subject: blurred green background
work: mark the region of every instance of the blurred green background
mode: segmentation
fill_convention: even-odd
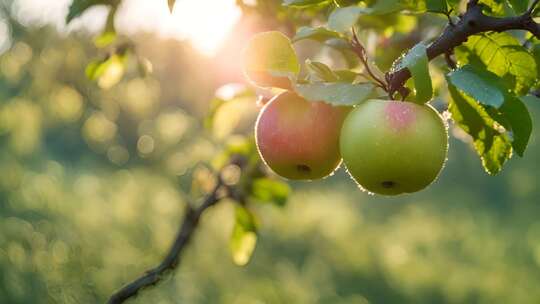
[[[206,57],[184,42],[159,38],[151,33],[133,36],[139,51],[153,63],[154,74],[144,77],[129,68],[120,84],[104,91],[84,76],[85,65],[98,55],[88,33],[60,33],[51,26],[22,25],[4,12],[1,19],[11,40],[0,56],[0,303],[102,303],[116,289],[159,262],[173,239],[183,212],[186,196],[203,193],[209,172],[197,164],[208,161],[220,150],[220,143],[203,128],[203,120],[216,89],[225,82],[242,80],[239,71],[217,72],[215,67],[224,65],[235,51],[224,47],[220,56]],[[233,203],[223,203],[207,213],[178,270],[157,287],[146,290],[131,303],[359,303],[540,303],[540,145],[538,132],[534,131],[525,158],[514,157],[497,177],[488,177],[470,145],[452,136],[448,162],[438,181],[423,192],[390,199],[371,195],[359,191],[341,168],[333,178],[309,183],[293,183],[294,193],[285,207],[258,205],[255,210],[262,222],[258,246],[250,263],[245,268],[233,265],[227,243],[233,223]],[[540,120],[540,104],[528,104],[536,127]]]

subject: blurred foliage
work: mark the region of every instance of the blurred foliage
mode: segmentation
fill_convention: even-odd
[[[203,127],[203,120],[220,80],[210,73],[215,62],[200,56],[187,45],[174,41],[164,41],[150,35],[135,36],[138,52],[152,61],[155,73],[144,77],[130,64],[118,84],[105,90],[85,78],[85,66],[98,55],[87,34],[60,35],[50,28],[26,28],[9,19],[11,47],[0,55],[0,273],[0,303],[101,303],[119,286],[156,264],[170,245],[177,228],[187,196],[200,197],[210,190],[214,182],[211,168],[223,168],[230,153],[253,155],[254,146],[251,140],[238,135],[251,131],[250,123],[256,115],[255,94],[241,85],[224,87],[214,97],[214,119]],[[292,189],[263,177],[253,179],[253,201],[276,201],[282,209],[266,204],[255,204],[248,212],[232,204],[222,204],[208,212],[180,268],[159,287],[145,291],[133,303],[516,303],[540,302],[540,223],[539,216],[540,144],[538,132],[533,132],[528,151],[523,158],[510,160],[505,171],[493,178],[483,173],[463,131],[455,127],[447,165],[437,183],[419,194],[394,198],[373,197],[359,191],[341,169],[334,178],[308,184],[293,183],[292,197],[286,206],[282,203]],[[401,51],[418,41],[418,33],[401,32],[397,26],[380,38],[364,34],[367,49],[378,54],[379,65],[389,67]],[[318,60],[337,70],[347,64],[341,54],[317,41],[299,41],[298,52],[302,59],[323,48]],[[244,268],[237,267],[230,258],[229,240],[239,235],[237,263],[243,261],[245,250],[249,252],[255,229],[260,236],[252,261]],[[386,16],[388,22],[420,24],[419,30],[428,34],[444,17]],[[527,103],[534,122],[540,121],[540,105],[533,100]],[[442,75],[438,71],[432,81],[441,83]],[[235,168],[231,167],[229,179],[235,180]]]

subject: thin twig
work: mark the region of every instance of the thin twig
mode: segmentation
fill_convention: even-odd
[[[448,24],[451,26],[455,26],[455,25],[452,19],[451,14],[453,12],[453,8],[450,8],[452,9],[446,11],[445,13],[444,11],[444,14],[447,18],[448,20]]]
[[[369,65],[369,59],[368,59],[366,51],[364,47],[360,42],[358,38],[355,30],[353,26],[352,31],[353,36],[351,42],[351,46],[353,50],[359,58],[362,63],[365,67],[366,70],[371,77],[376,83],[377,87],[378,86],[387,92],[388,92],[387,85],[384,81],[377,77],[372,71]]]
[[[450,50],[444,53],[445,60],[447,64],[453,71],[454,68],[455,70],[457,66],[456,62],[452,59],[453,49]]]
[[[188,204],[183,220],[182,224],[178,232],[173,244],[166,256],[158,266],[145,272],[145,273],[113,294],[110,298],[107,303],[112,304],[119,304],[136,295],[141,290],[147,287],[157,284],[163,277],[166,273],[176,268],[180,261],[181,254],[186,246],[189,242],[198,225],[201,216],[205,210],[211,207],[220,201],[219,192],[223,185],[221,178],[218,178],[218,182],[211,192],[206,197],[199,207],[195,208]]]

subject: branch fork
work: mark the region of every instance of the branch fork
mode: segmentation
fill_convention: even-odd
[[[485,15],[482,11],[482,7],[477,0],[471,0],[467,5],[467,9],[456,24],[448,24],[443,31],[442,35],[435,40],[427,49],[427,54],[429,61],[442,54],[446,54],[458,46],[467,41],[470,36],[480,33],[493,31],[500,32],[511,30],[523,30],[528,31],[533,34],[536,38],[540,39],[540,24],[534,21],[533,17],[533,13],[540,0],[535,0],[531,6],[524,14],[517,16],[502,18],[494,17]],[[389,95],[393,96],[395,92],[399,92],[404,87],[404,83],[411,77],[410,71],[406,68],[387,73],[388,89]]]
[[[199,223],[202,214],[209,208],[215,205],[225,198],[222,195],[222,189],[226,190],[226,197],[231,195],[229,188],[223,183],[222,179],[218,175],[218,180],[212,191],[208,194],[200,205],[196,207],[188,203],[186,207],[182,223],[174,242],[165,257],[159,265],[147,271],[138,278],[123,287],[114,293],[108,300],[107,304],[120,304],[132,297],[136,296],[141,290],[156,284],[169,272],[175,269],[178,265],[183,251],[190,241]]]

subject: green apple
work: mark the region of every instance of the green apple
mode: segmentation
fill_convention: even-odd
[[[260,155],[264,161],[274,172],[283,177],[295,180],[311,180],[325,177],[332,173],[339,165],[341,161],[339,150],[339,137],[342,124],[351,107],[335,107],[322,102],[310,102],[290,91],[286,91],[272,98],[263,108],[258,117],[255,128],[256,142]]]
[[[447,156],[448,144],[447,125],[437,111],[428,105],[420,105],[409,102],[386,100],[369,100],[357,106],[347,117],[342,128],[340,140],[340,149],[344,162],[351,177],[358,183],[360,187],[370,192],[385,195],[395,195],[415,192],[425,188],[435,180],[443,167]]]

